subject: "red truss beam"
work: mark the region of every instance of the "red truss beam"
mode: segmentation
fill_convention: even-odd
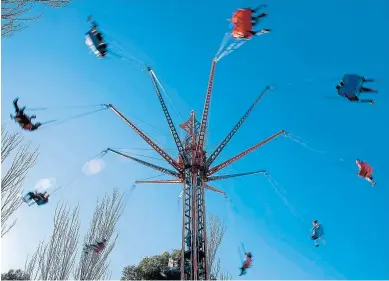
[[[264,170],[259,170],[257,171],[249,172],[233,174],[226,175],[214,176],[208,177],[206,181],[208,182],[213,181],[222,180],[237,177],[249,175],[258,174],[266,174],[266,171]]]
[[[182,158],[185,166],[191,165],[190,164],[187,155],[186,155],[184,147],[180,139],[169,112],[167,107],[162,96],[156,80],[157,79],[153,71],[149,66],[147,69],[151,78],[154,87],[158,98],[160,103],[172,135],[175,142],[180,155]]]
[[[204,183],[203,182],[203,187],[209,190],[219,193],[226,195],[227,194],[223,191],[215,188]]]
[[[203,149],[205,138],[209,113],[209,111],[211,100],[213,85],[214,75],[216,63],[216,59],[213,59],[212,63],[211,68],[208,85],[205,102],[204,105],[202,117],[199,134],[198,139],[197,147],[197,151],[202,151]]]
[[[224,139],[220,144],[208,158],[206,162],[206,167],[210,167],[214,161],[218,156],[221,152],[227,145],[238,130],[248,117],[255,107],[257,105],[264,95],[270,88],[268,85],[257,98],[250,107],[230,132]]]
[[[266,139],[257,144],[246,150],[233,157],[218,165],[208,171],[207,176],[209,176],[224,168],[243,157],[257,149],[265,144],[269,142],[277,137],[282,134],[285,134],[285,132],[286,131],[282,130],[277,133]]]
[[[131,156],[120,152],[109,148],[107,150],[127,158],[135,161],[148,167],[161,172],[178,178],[179,176],[180,178],[180,174],[174,171],[161,167],[145,161]]]
[[[120,112],[111,104],[107,105],[120,117],[140,136],[158,153],[171,165],[178,171],[182,173],[182,169],[175,160],[156,144],[146,135],[136,126],[130,121]]]
[[[183,183],[183,181],[179,179],[175,179],[171,180],[141,180],[134,182],[137,184],[178,184]]]

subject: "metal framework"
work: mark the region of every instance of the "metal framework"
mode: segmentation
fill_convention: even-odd
[[[207,158],[204,146],[207,130],[207,126],[210,107],[215,70],[217,60],[213,58],[208,84],[201,122],[196,121],[196,113],[192,111],[189,120],[179,126],[187,133],[184,139],[180,139],[171,117],[161,94],[157,78],[151,68],[147,67],[153,85],[179,153],[179,158],[175,160],[165,152],[111,104],[108,106],[120,117],[175,169],[174,171],[144,161],[109,148],[106,150],[128,158],[163,173],[174,177],[174,179],[164,180],[149,180],[139,181],[135,183],[154,184],[183,184],[183,197],[182,247],[181,266],[180,271],[182,280],[210,280],[210,269],[207,263],[207,243],[205,189],[226,195],[225,192],[208,185],[207,182],[254,174],[267,173],[263,170],[252,172],[217,176],[212,175],[282,134],[286,133],[282,130],[272,136],[216,166],[211,168],[212,164],[230,141],[270,87],[266,87],[217,148]]]

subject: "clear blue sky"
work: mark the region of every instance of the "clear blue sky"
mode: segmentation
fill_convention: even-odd
[[[252,268],[244,279],[389,279],[388,195],[388,92],[389,6],[388,1],[330,0],[321,2],[303,1],[271,1],[261,27],[274,30],[271,34],[255,38],[238,50],[218,63],[211,108],[209,144],[216,144],[225,136],[265,86],[275,82],[276,89],[265,97],[217,161],[222,161],[283,128],[307,140],[311,146],[326,153],[315,153],[285,138],[280,138],[236,163],[224,172],[245,171],[264,169],[269,171],[286,192],[286,197],[302,216],[302,220],[291,214],[263,176],[255,176],[220,182],[213,184],[228,193],[235,208],[231,216],[223,196],[207,194],[208,210],[221,216],[226,222],[228,230],[219,252],[223,268],[237,277],[240,260],[237,248],[241,242],[254,254],[255,260]],[[128,116],[133,115],[168,133],[167,126],[147,73],[119,59],[98,60],[89,54],[83,38],[89,27],[86,19],[91,13],[107,35],[153,67],[176,107],[186,119],[193,108],[200,115],[202,111],[211,61],[229,24],[227,20],[236,8],[257,5],[256,1],[117,1],[111,6],[105,1],[75,1],[68,9],[45,9],[44,17],[10,39],[2,40],[2,117],[10,130],[20,130],[9,119],[14,97],[19,95],[21,103],[32,107],[113,103]],[[64,184],[80,171],[85,161],[107,147],[148,148],[135,133],[111,112],[107,111],[25,135],[35,146],[40,145],[40,155],[37,165],[27,178],[25,189],[30,190],[39,179],[54,177]],[[23,266],[25,257],[37,247],[39,241],[50,236],[56,202],[63,200],[73,205],[80,203],[84,232],[88,226],[97,198],[116,187],[129,191],[133,181],[159,174],[134,163],[109,155],[105,159],[107,168],[97,176],[82,177],[73,184],[55,193],[49,205],[41,208],[23,206],[19,213],[19,221],[13,232],[4,239],[2,254],[2,271]],[[118,226],[120,236],[112,257],[113,278],[120,278],[122,267],[138,262],[141,257],[180,247],[180,215],[176,202],[181,186],[138,186],[134,193],[126,198],[128,205]],[[327,98],[336,95],[335,86],[344,73],[355,73],[382,80],[374,85],[379,90],[374,107],[367,104],[350,104],[346,100]],[[356,176],[355,158],[366,160],[374,166],[377,185],[374,189],[364,180]],[[326,229],[327,245],[314,248],[308,236],[312,218],[321,221]],[[175,148],[171,138],[144,124],[135,122],[167,148]],[[81,111],[36,111],[38,119],[64,118]],[[169,106],[177,125],[184,120]],[[155,156],[155,152],[132,151]]]

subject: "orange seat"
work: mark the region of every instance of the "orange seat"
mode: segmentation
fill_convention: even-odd
[[[232,32],[232,36],[235,38],[240,39],[244,38],[249,40],[252,36],[251,32],[253,27],[252,24],[252,10],[250,9],[240,9],[234,13],[231,19],[231,21],[234,25],[233,31]]]

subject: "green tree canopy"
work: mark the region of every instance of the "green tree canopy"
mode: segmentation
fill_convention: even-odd
[[[30,279],[29,275],[20,269],[16,270],[12,270],[12,269],[6,273],[2,273],[1,276],[1,280],[30,280]]]
[[[125,267],[122,275],[121,280],[180,280],[180,250],[173,250],[172,253],[166,252],[159,255],[155,255],[150,257],[146,257],[137,265],[130,265]],[[174,266],[169,268],[169,259],[174,262]]]

